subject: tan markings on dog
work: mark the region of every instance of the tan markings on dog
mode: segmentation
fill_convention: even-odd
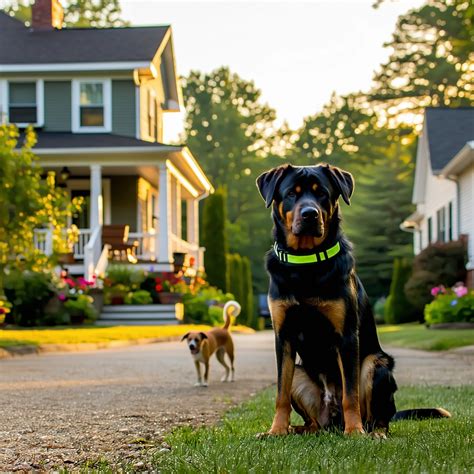
[[[360,410],[358,389],[354,389],[352,393],[347,394],[346,387],[344,369],[340,355],[338,353],[338,363],[341,375],[342,383],[342,392],[343,398],[342,402],[344,423],[345,427],[344,432],[345,434],[360,433],[364,433],[361,418]]]
[[[283,204],[283,202],[281,202],[278,207],[279,211],[279,213],[282,219],[284,219]]]
[[[372,354],[367,356],[364,360],[362,364],[360,378],[360,407],[361,417],[365,419],[368,423],[372,422],[372,417],[371,408],[372,398],[373,380],[378,357]]]
[[[276,410],[271,429],[270,429],[269,433],[273,435],[282,435],[288,433],[290,420],[291,408],[291,389],[295,367],[295,361],[291,355],[291,348],[289,343],[287,340],[284,344],[283,364],[282,365],[281,380],[280,389],[277,394],[276,403]]]
[[[318,298],[312,298],[305,301],[309,304],[316,307],[331,323],[338,334],[342,334],[344,327],[345,319],[346,307],[345,303],[343,299],[333,300],[322,300]]]
[[[297,192],[295,193],[300,193],[301,191],[301,186],[296,186],[295,190]]]
[[[317,190],[318,186],[315,182],[312,186],[312,190],[315,191]]]
[[[270,298],[268,298],[268,303],[271,315],[274,331],[279,332],[285,320],[287,309],[295,304],[297,304],[296,301],[288,300],[273,300]]]

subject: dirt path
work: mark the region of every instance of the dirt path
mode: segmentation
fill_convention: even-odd
[[[165,343],[85,353],[49,354],[41,356],[30,356],[0,361],[0,471],[43,469],[49,470],[56,466],[65,466],[72,470],[86,460],[105,458],[111,462],[130,461],[143,469],[141,453],[145,449],[160,449],[164,434],[174,426],[185,425],[193,426],[215,422],[225,410],[275,381],[275,366],[272,333],[266,332],[251,336],[234,336],[237,349],[236,384],[223,384],[218,381],[222,371],[214,359],[211,368],[210,386],[206,389],[192,386],[195,380],[194,367],[183,343]],[[397,357],[397,379],[400,385],[408,383],[449,384],[473,383],[474,377],[474,355],[428,353],[417,351],[395,349],[390,352]]]

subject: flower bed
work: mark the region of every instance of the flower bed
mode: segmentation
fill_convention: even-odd
[[[463,284],[456,284],[453,288],[447,289],[442,285],[432,288],[431,293],[435,299],[429,304],[425,306],[425,320],[427,324],[432,325],[446,323],[474,323],[474,290],[469,291]]]

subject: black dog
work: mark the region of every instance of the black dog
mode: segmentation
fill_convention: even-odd
[[[366,293],[356,273],[350,244],[342,232],[340,223],[339,196],[349,205],[355,182],[350,173],[329,165],[298,167],[283,165],[258,176],[257,185],[267,207],[272,205],[274,248],[267,253],[266,267],[270,277],[269,303],[275,335],[278,376],[276,411],[269,435],[280,435],[289,433],[291,405],[305,420],[305,426],[293,428],[297,432],[314,432],[320,429],[334,426],[343,428],[346,434],[378,430],[383,437],[396,410],[394,396],[397,386],[392,372],[394,367],[393,358],[382,350],[378,339],[374,318]],[[399,418],[435,416],[450,416],[446,411],[434,409],[400,412]],[[301,365],[295,366],[296,353],[301,359]]]

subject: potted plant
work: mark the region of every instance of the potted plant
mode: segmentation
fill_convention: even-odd
[[[91,296],[84,294],[79,294],[75,297],[69,298],[64,302],[64,307],[69,316],[71,324],[76,325],[82,324],[86,321],[93,321],[96,316],[96,312],[93,306],[93,299]]]
[[[174,273],[166,272],[161,275],[155,278],[156,287],[155,288],[158,293],[159,299],[161,304],[175,304],[182,301],[182,285],[185,284],[182,278],[177,276]]]
[[[108,301],[113,305],[120,305],[124,304],[125,298],[130,289],[124,284],[117,284],[108,288],[107,292],[108,296]]]
[[[144,290],[139,290],[128,293],[125,298],[125,304],[134,305],[148,305],[153,303],[152,297],[148,291]]]

